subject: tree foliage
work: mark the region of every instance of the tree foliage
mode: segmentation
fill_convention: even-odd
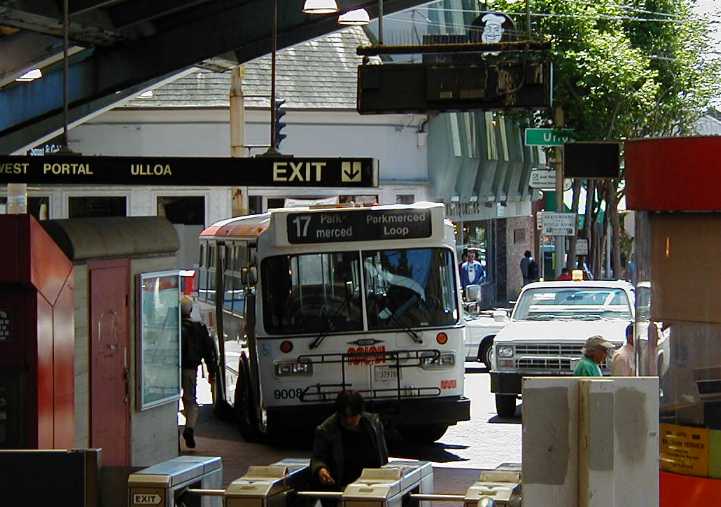
[[[564,109],[567,127],[576,128],[578,139],[601,140],[691,133],[694,124],[705,112],[716,90],[720,67],[718,61],[705,57],[709,52],[709,21],[695,17],[692,11],[694,0],[529,0],[534,34],[550,39],[557,81],[555,92],[556,102]],[[489,0],[488,8],[512,14],[520,25],[525,18],[525,2],[517,0]]]

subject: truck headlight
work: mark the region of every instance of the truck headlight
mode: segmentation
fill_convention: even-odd
[[[420,358],[422,368],[427,369],[449,368],[455,365],[455,353],[442,353],[438,356],[432,352],[423,352]]]
[[[279,377],[296,376],[309,376],[313,374],[313,366],[311,362],[305,361],[301,361],[299,362],[280,362],[275,364],[275,375]]]
[[[512,345],[498,345],[496,350],[499,358],[509,358],[513,357],[514,353],[514,350]]]

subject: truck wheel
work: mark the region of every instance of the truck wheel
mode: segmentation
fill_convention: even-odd
[[[424,425],[405,426],[399,427],[399,431],[406,440],[416,443],[432,443],[440,439],[445,433],[448,427],[447,425],[441,424],[428,424]]]
[[[503,418],[510,418],[514,416],[516,408],[516,395],[504,395],[496,394],[495,397],[496,410],[498,415]]]
[[[484,366],[490,370],[491,366],[491,353],[493,342],[494,336],[489,336],[482,340],[479,346],[477,357],[478,362],[481,362]]]

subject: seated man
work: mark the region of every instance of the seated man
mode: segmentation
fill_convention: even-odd
[[[364,401],[360,393],[353,391],[344,391],[338,394],[335,404],[336,412],[328,418],[316,428],[311,463],[311,472],[312,482],[324,489],[342,491],[346,486],[360,477],[363,468],[377,468],[388,463],[388,453],[383,428],[378,416],[364,411]]]

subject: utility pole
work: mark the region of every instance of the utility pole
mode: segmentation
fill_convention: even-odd
[[[276,62],[277,40],[278,6],[278,0],[273,0],[272,33],[271,73],[271,89],[270,106],[270,136],[269,149],[262,155],[268,157],[278,156],[279,154],[275,147],[276,137],[276,109],[275,105],[276,95]]]
[[[563,199],[564,187],[563,156],[563,145],[555,148],[554,164],[555,170],[556,213],[563,213],[564,209],[564,203]],[[565,266],[565,236],[555,236],[555,273],[556,279],[560,274],[563,266]],[[554,111],[554,126],[558,131],[564,126],[564,118],[563,109],[558,105]]]
[[[231,157],[246,157],[245,134],[245,123],[244,96],[242,86],[242,81],[244,74],[244,68],[241,64],[233,69],[231,77],[231,86],[229,95],[230,107],[230,139],[231,141],[230,152]],[[232,187],[231,190],[232,216],[239,216],[248,214],[249,203],[248,186]]]

